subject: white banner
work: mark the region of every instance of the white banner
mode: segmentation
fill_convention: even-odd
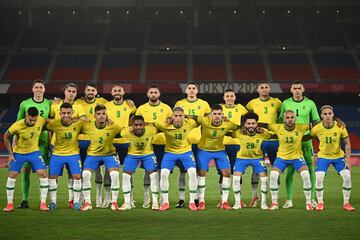
[[[198,85],[198,89],[200,94],[220,94],[224,93],[227,89],[232,89],[236,93],[242,93],[247,94],[256,93],[257,85],[257,83],[199,83]],[[281,93],[283,92],[279,84],[275,83],[270,83],[271,93]],[[183,92],[185,93],[185,91],[187,84],[183,82],[180,86]]]

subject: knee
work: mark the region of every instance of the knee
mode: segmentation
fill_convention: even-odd
[[[192,176],[196,176],[196,169],[192,167],[193,168],[189,168],[187,171],[189,176],[191,177]]]
[[[37,171],[38,176],[41,178],[46,178],[47,176],[47,172],[44,170],[41,170]]]
[[[82,174],[82,178],[85,180],[90,180],[92,174],[91,171],[87,170],[84,170]]]
[[[170,171],[167,169],[161,169],[161,178],[168,178],[169,174],[170,176]]]

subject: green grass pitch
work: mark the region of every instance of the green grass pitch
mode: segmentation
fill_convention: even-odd
[[[236,239],[359,239],[360,219],[360,167],[353,167],[352,172],[352,186],[351,202],[357,210],[353,212],[342,211],[342,181],[332,167],[325,178],[325,191],[324,195],[326,211],[322,212],[309,212],[305,211],[304,197],[301,185],[301,180],[298,174],[295,176],[294,209],[280,209],[274,212],[248,208],[235,211],[226,211],[215,208],[219,197],[219,190],[216,173],[212,167],[207,178],[206,192],[207,210],[199,212],[192,212],[186,208],[182,209],[171,208],[168,212],[158,212],[142,208],[143,191],[142,182],[143,170],[138,170],[135,176],[134,189],[136,208],[125,212],[113,212],[108,209],[95,209],[85,212],[76,212],[67,208],[67,191],[66,177],[61,177],[58,192],[58,209],[54,212],[40,212],[38,208],[39,194],[37,177],[33,173],[30,197],[30,209],[23,210],[17,209],[11,213],[0,212],[0,239],[92,239]],[[0,206],[5,208],[6,202],[5,186],[7,174],[7,169],[0,169]],[[173,208],[177,200],[177,178],[178,174],[177,169],[170,179],[170,204]],[[242,198],[247,204],[250,200],[250,176],[248,172],[244,178]],[[21,199],[21,176],[17,179],[14,204],[18,205]],[[284,202],[285,193],[284,184],[280,184],[280,204]],[[93,204],[95,204],[95,189],[93,183]],[[123,197],[120,193],[119,206],[123,201]],[[230,196],[230,204],[234,201],[231,191]],[[284,183],[284,174],[282,174],[281,182]],[[270,204],[270,191],[267,198]]]

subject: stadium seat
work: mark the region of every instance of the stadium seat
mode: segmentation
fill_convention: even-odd
[[[235,54],[231,56],[232,70],[233,77],[234,81],[262,81],[267,80],[267,79],[264,66],[260,55],[256,54]]]
[[[194,57],[194,62],[193,77],[195,81],[227,81],[227,77],[225,65],[224,55],[216,54],[195,54]]]
[[[140,76],[140,72],[141,56],[133,54],[109,54],[104,56],[98,79],[98,81],[104,82],[121,81],[138,81]]]
[[[150,55],[148,62],[146,79],[151,82],[158,81],[180,81],[184,82],[187,78],[187,72],[186,55],[182,54],[180,55],[176,55],[170,54],[162,55],[156,54],[158,55]]]

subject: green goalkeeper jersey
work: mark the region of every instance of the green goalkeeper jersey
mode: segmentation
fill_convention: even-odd
[[[288,110],[292,110],[295,113],[296,117],[296,123],[301,124],[308,124],[310,123],[319,121],[320,119],[315,103],[313,101],[306,97],[305,97],[300,101],[296,101],[292,98],[289,98],[284,101],[281,107],[279,118],[279,122],[283,122],[283,117],[284,113]],[[309,132],[308,130],[306,134]]]
[[[51,107],[51,101],[47,99],[44,98],[42,102],[36,102],[32,97],[21,102],[17,116],[17,120],[22,119],[24,119],[27,111],[30,107],[35,107],[37,108],[39,112],[39,116],[43,117],[44,118],[48,118],[49,116],[50,111]],[[48,142],[48,136],[47,131],[43,131],[45,132],[42,132],[39,138],[39,145],[41,145]]]

